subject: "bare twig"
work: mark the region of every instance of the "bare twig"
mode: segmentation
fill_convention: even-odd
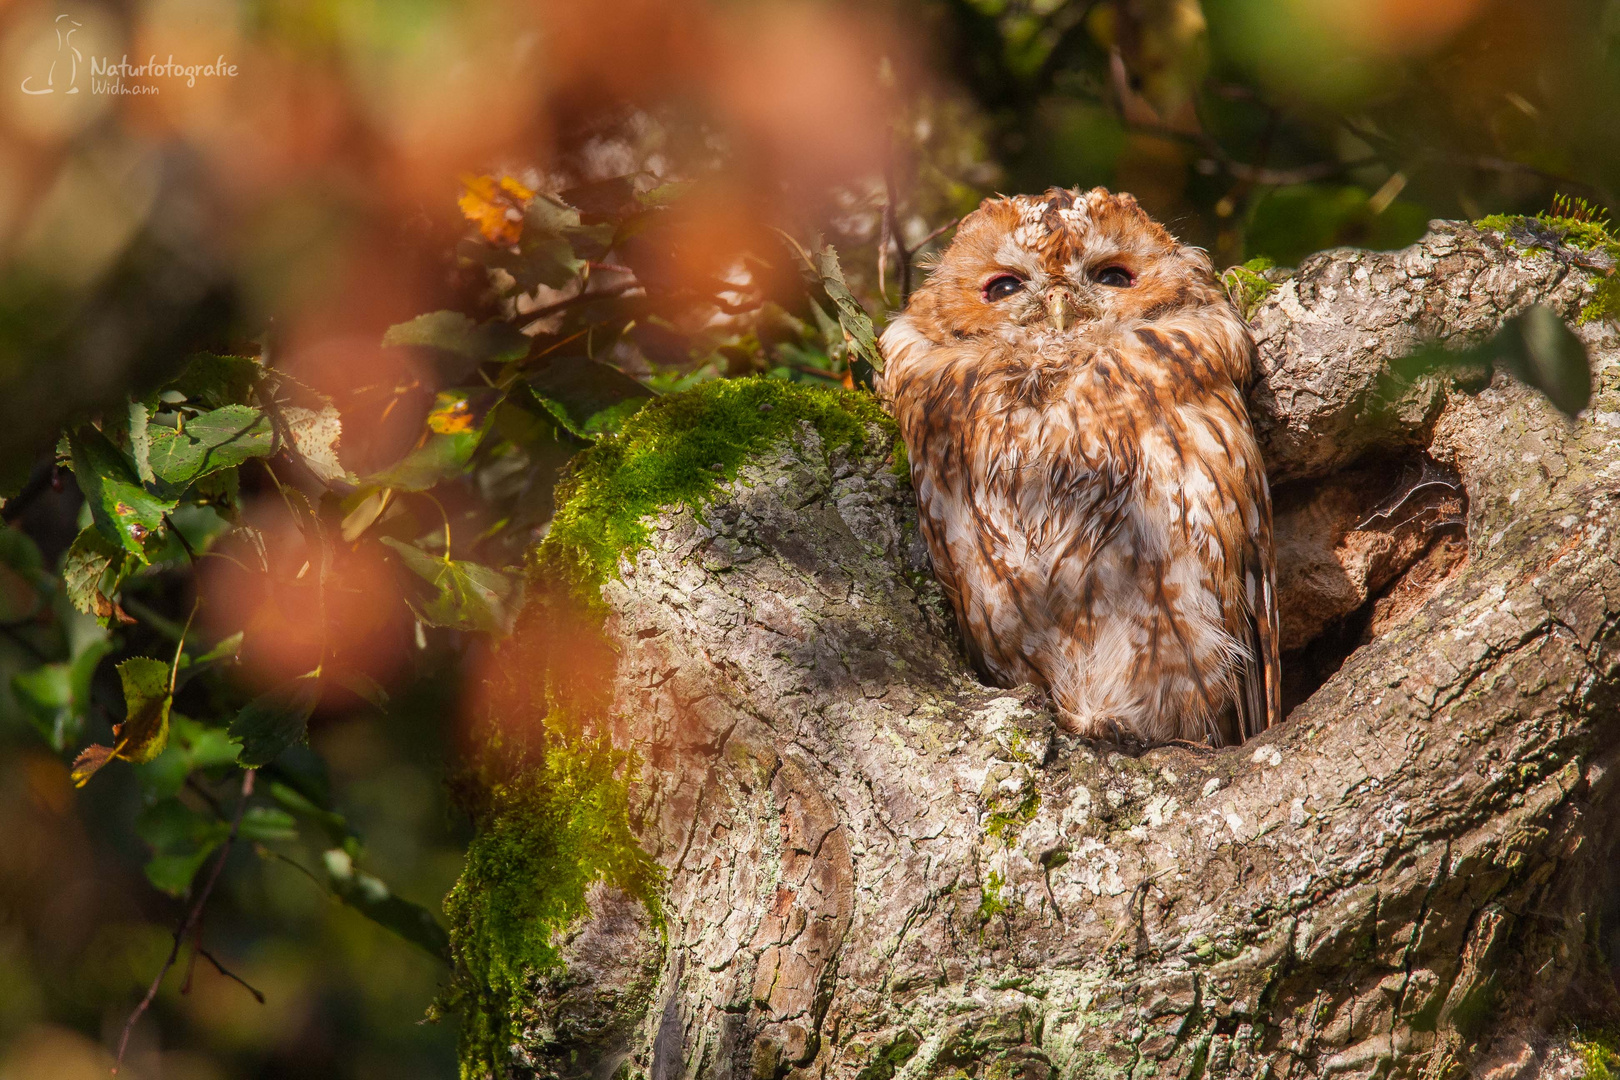
[[[198,561],[198,554],[170,516],[164,513],[162,519],[180,543],[188,557],[189,561],[194,564]]]
[[[220,876],[238,834],[246,806],[253,792],[256,770],[249,769],[244,772],[240,796],[230,829],[206,881],[173,936],[173,943],[167,958],[149,986],[145,995],[129,1017],[122,1032],[112,1073],[116,1075],[121,1067],[134,1026],[154,1001],[163,980],[174,965],[185,940],[190,936],[200,920],[207,902]]]
[[[219,974],[239,984],[245,989],[262,1005],[266,1003],[265,995],[240,976],[223,965],[211,951],[198,947],[195,952],[211,964]]]

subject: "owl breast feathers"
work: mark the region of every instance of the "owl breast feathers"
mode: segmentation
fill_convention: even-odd
[[[1086,736],[1231,743],[1279,721],[1280,695],[1270,498],[1243,395],[1255,362],[1254,342],[1199,249],[1182,246],[1128,196],[1097,189],[988,200],[966,219],[931,275],[881,337],[885,364],[877,389],[899,421],[909,454],[923,533],[975,664],[1001,686],[1034,681],[1048,690],[1066,727]]]

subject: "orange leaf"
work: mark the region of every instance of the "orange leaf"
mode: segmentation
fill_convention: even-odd
[[[515,179],[508,176],[475,175],[467,174],[460,178],[466,191],[457,202],[466,219],[477,226],[482,236],[492,244],[509,245],[516,243],[521,235],[523,210],[534,195],[533,191]]]

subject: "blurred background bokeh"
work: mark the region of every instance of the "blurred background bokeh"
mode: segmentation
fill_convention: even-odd
[[[0,0],[0,480],[7,529],[27,531],[49,569],[59,565],[81,519],[80,495],[51,463],[64,424],[164,382],[196,350],[259,356],[344,405],[343,466],[365,475],[410,449],[443,379],[421,352],[381,346],[385,328],[440,308],[512,323],[566,294],[540,284],[518,299],[466,245],[495,242],[507,215],[478,220],[469,178],[512,176],[522,191],[579,191],[621,177],[650,205],[676,185],[692,185],[635,265],[597,267],[624,294],[655,286],[685,301],[622,328],[606,360],[658,390],[705,374],[828,377],[765,325],[776,313],[736,297],[797,269],[782,262],[770,228],[836,244],[852,290],[879,324],[952,221],[988,194],[1080,185],[1128,190],[1184,240],[1208,248],[1222,266],[1264,257],[1284,266],[1333,245],[1396,247],[1416,239],[1430,218],[1545,211],[1558,194],[1608,209],[1620,184],[1620,0],[771,0],[489,0],[185,0],[61,4]],[[447,977],[440,962],[333,900],[314,875],[322,845],[291,834],[237,845],[205,920],[208,948],[265,995],[263,1004],[204,962],[180,964],[135,1032],[124,1073],[141,1078],[455,1076],[455,1021],[421,1022]],[[183,904],[148,885],[141,791],[130,769],[110,768],[81,790],[12,691],[12,676],[41,661],[35,641],[0,619],[0,1080],[104,1076],[124,1021],[163,959]],[[369,871],[434,912],[457,875],[469,828],[445,793],[473,644],[456,637],[412,640],[412,627],[360,610],[355,634],[377,645],[370,671],[393,695],[383,708],[350,696],[315,713],[308,764],[365,845]],[[143,616],[114,634],[109,658],[142,648]],[[184,72],[108,71],[108,61],[176,63]],[[76,614],[59,612],[56,631],[73,655]],[[390,570],[372,567],[369,589],[387,591]],[[154,598],[178,569],[150,570]]]

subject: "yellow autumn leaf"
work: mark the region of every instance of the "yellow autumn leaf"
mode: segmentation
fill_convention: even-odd
[[[475,175],[467,174],[459,178],[466,191],[457,202],[467,220],[477,226],[482,236],[492,244],[509,245],[517,242],[522,232],[522,212],[535,193],[520,182],[510,176]]]

